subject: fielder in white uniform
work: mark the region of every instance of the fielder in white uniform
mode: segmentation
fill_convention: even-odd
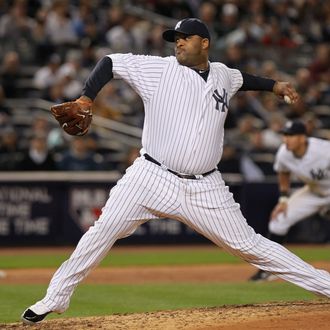
[[[112,77],[123,79],[136,90],[144,102],[145,116],[141,154],[112,190],[100,217],[90,229],[84,234],[70,258],[61,265],[52,278],[45,297],[24,311],[22,318],[24,323],[33,324],[42,320],[50,312],[62,313],[67,309],[75,288],[104,257],[116,241],[133,233],[137,227],[150,219],[165,217],[181,221],[206,237],[220,247],[257,267],[273,273],[314,293],[330,297],[330,276],[328,272],[316,269],[281,246],[256,233],[247,223],[216,167],[221,158],[224,132],[224,123],[231,97],[239,90],[267,90],[282,98],[286,95],[295,103],[299,96],[289,83],[248,75],[221,63],[209,61],[210,34],[205,24],[199,20],[191,18],[180,21],[173,30],[164,31],[163,38],[175,44],[175,57],[162,57],[125,54],[108,55],[98,63],[87,80],[81,99],[92,101],[99,91]]]
[[[305,125],[300,120],[288,121],[282,131],[284,143],[280,147],[275,158],[274,168],[278,175],[278,182],[280,195],[278,203],[274,208],[271,214],[271,218],[268,226],[270,239],[278,243],[283,243],[285,236],[292,226],[312,215],[320,212],[324,209],[329,207],[330,203],[330,141],[311,137],[307,138]],[[267,281],[277,279],[273,274],[260,270],[250,278],[251,281]],[[304,186],[290,195],[291,177],[292,175],[304,183]]]

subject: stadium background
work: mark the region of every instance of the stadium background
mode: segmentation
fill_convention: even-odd
[[[330,50],[329,45],[330,23],[330,3],[318,0],[198,1],[169,0],[165,1],[72,1],[2,0],[0,5],[0,249],[8,252],[8,247],[27,246],[73,246],[87,227],[97,216],[109,190],[138,152],[143,121],[143,106],[137,95],[122,82],[116,81],[106,86],[97,97],[94,108],[94,120],[92,130],[86,137],[77,139],[63,134],[49,114],[50,105],[78,97],[84,80],[97,61],[104,55],[115,52],[128,52],[158,55],[170,55],[174,50],[160,38],[162,31],[184,17],[193,16],[204,19],[212,34],[212,46],[211,59],[221,61],[231,67],[264,76],[292,81],[303,97],[296,105],[288,105],[269,94],[258,92],[238,93],[231,102],[226,124],[226,140],[223,157],[219,167],[249,222],[258,232],[265,233],[269,214],[277,199],[276,178],[272,168],[275,153],[281,141],[278,131],[287,119],[300,118],[307,124],[309,135],[330,139]],[[190,244],[204,244],[208,242],[179,223],[165,219],[160,222],[148,222],[131,237],[120,241],[124,245],[145,245],[164,244],[168,246]],[[330,239],[330,223],[325,215],[317,215],[291,228],[287,243],[321,243],[325,250]],[[39,165],[31,155],[34,149],[44,152],[47,157],[45,163]],[[1,269],[7,269],[6,264],[0,264]]]

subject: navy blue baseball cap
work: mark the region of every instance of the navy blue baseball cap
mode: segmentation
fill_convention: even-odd
[[[282,134],[287,135],[306,135],[306,127],[304,123],[298,120],[294,120],[292,121],[288,121],[285,125],[281,131]]]
[[[187,18],[182,20],[177,23],[174,29],[170,29],[163,32],[163,39],[169,42],[174,42],[175,40],[175,34],[178,33],[182,33],[188,35],[197,35],[203,38],[206,38],[210,40],[210,34],[208,29],[206,25],[200,20],[196,18]]]

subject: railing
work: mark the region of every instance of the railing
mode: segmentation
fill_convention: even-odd
[[[95,115],[93,117],[93,122],[100,136],[105,139],[116,139],[122,144],[132,147],[139,147],[141,143],[142,129],[131,125]],[[5,105],[12,109],[16,115],[17,120],[21,123],[29,123],[33,121],[33,116],[31,116],[31,110],[50,111],[50,107],[55,103],[46,100],[35,98],[23,98],[21,99],[6,99]],[[52,116],[49,121],[53,121]]]
[[[175,19],[158,14],[155,13],[149,10],[139,7],[128,4],[126,4],[124,8],[126,12],[130,14],[140,18],[145,19],[154,23],[159,24],[166,26],[170,28],[173,28],[177,22],[177,19]]]
[[[80,182],[82,181],[91,182],[97,182],[116,181],[123,175],[118,171],[36,171],[0,171],[0,182],[12,182],[19,181],[23,182],[30,181],[38,182],[49,181]],[[223,179],[230,185],[240,185],[244,183],[244,179],[242,175],[234,173],[222,173]],[[273,183],[276,184],[277,180],[276,176],[266,176],[262,182],[269,184]]]
[[[119,171],[102,171],[98,172],[94,171],[37,171],[39,172],[31,171],[17,171],[1,172],[0,170],[0,184],[2,183],[9,182],[18,184],[20,182],[60,182],[58,181],[67,182],[101,182],[101,183],[109,181],[116,182],[122,175]]]

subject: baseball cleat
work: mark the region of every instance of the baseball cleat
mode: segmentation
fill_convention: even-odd
[[[21,316],[21,319],[24,324],[31,325],[35,324],[42,321],[47,315],[51,313],[43,303],[39,302],[31,306],[25,310]]]
[[[253,276],[249,278],[249,281],[256,282],[264,282],[273,281],[278,279],[278,277],[268,272],[262,270],[258,270]]]

